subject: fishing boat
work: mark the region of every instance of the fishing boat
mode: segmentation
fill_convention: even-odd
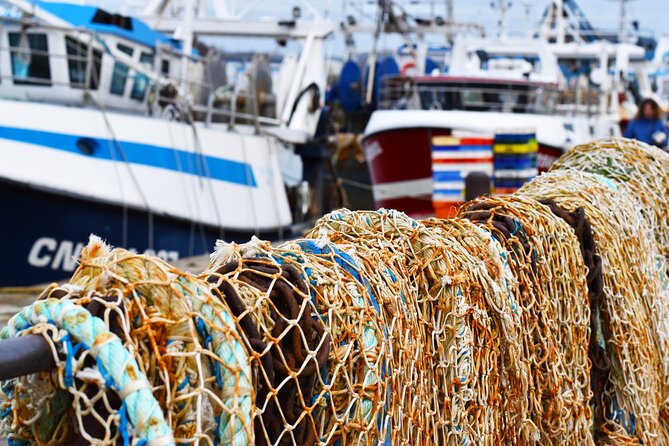
[[[13,254],[0,260],[0,286],[40,283],[65,277],[75,268],[75,257],[91,231],[115,245],[155,254],[167,260],[209,252],[216,238],[234,239],[256,233],[273,238],[290,229],[293,220],[284,182],[286,172],[302,174],[292,146],[308,141],[314,134],[326,80],[323,41],[334,28],[324,21],[309,22],[295,17],[283,22],[273,19],[216,28],[215,32],[255,35],[280,39],[292,39],[301,43],[301,53],[287,53],[275,78],[280,87],[277,92],[261,87],[257,70],[248,70],[246,90],[205,82],[206,58],[192,46],[194,35],[207,35],[213,19],[204,24],[197,21],[198,11],[181,13],[189,28],[166,34],[135,17],[121,15],[90,5],[36,1],[10,0],[3,4],[0,39],[0,205],[5,211],[0,227],[4,249]],[[167,16],[161,26],[171,26]]]
[[[644,48],[628,43],[613,43],[602,39],[589,42],[566,39],[564,33],[557,40],[544,37],[510,37],[503,30],[494,38],[480,38],[465,36],[456,39],[451,53],[449,70],[446,74],[407,76],[389,76],[383,79],[378,110],[373,113],[366,128],[363,139],[376,205],[405,211],[413,215],[433,214],[435,210],[433,201],[446,196],[450,208],[464,200],[464,178],[473,171],[493,172],[493,142],[496,135],[535,134],[538,150],[536,157],[537,171],[544,171],[563,153],[575,145],[592,139],[620,135],[622,93],[627,87],[626,81],[616,73],[628,73],[630,61],[644,58]],[[453,137],[447,144],[451,153],[448,167],[441,166],[439,172],[433,166],[446,161],[434,154],[443,149],[443,137]]]
[[[533,40],[504,41],[500,43],[484,40],[469,40],[455,44],[450,72],[446,75],[385,79],[384,99],[379,110],[373,114],[365,130],[364,143],[377,203],[381,206],[400,209],[417,214],[433,212],[432,202],[433,186],[432,155],[435,137],[454,136],[491,138],[494,134],[529,128],[535,132],[538,143],[538,168],[544,171],[566,150],[578,143],[592,138],[620,135],[619,116],[611,107],[616,98],[604,100],[588,91],[565,90],[565,83],[558,66],[555,50],[543,41]],[[462,190],[470,166],[461,165],[462,176],[451,179],[448,189]],[[594,44],[586,54],[599,58],[606,45]],[[478,56],[483,54],[487,59],[482,61]],[[580,51],[580,56],[585,57],[586,51]],[[477,66],[470,64],[475,57]]]

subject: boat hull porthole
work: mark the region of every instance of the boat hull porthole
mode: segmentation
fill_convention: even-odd
[[[90,156],[94,155],[99,146],[98,142],[91,138],[80,138],[76,141],[76,145],[80,152],[83,154]]]

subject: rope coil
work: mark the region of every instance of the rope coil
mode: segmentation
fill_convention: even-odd
[[[1,338],[41,335],[53,354],[56,368],[0,382],[0,428],[12,445],[80,444],[144,446],[188,444],[209,445],[590,445],[669,445],[669,155],[640,143],[616,138],[577,147],[560,160],[549,173],[533,179],[512,196],[478,199],[465,204],[454,219],[416,221],[398,211],[335,211],[321,218],[303,238],[275,246],[255,238],[245,244],[218,243],[208,268],[197,277],[180,271],[155,258],[110,248],[94,236],[82,253],[79,266],[67,285],[50,285],[33,304],[20,311],[0,333]]]

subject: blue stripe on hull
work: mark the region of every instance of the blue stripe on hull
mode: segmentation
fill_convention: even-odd
[[[28,188],[14,183],[0,182],[0,208],[7,210],[0,221],[0,243],[4,252],[0,259],[0,287],[30,285],[66,279],[71,276],[74,265],[72,258],[78,245],[85,243],[91,233],[97,234],[114,246],[121,246],[123,242],[124,220],[124,210],[120,207]],[[212,252],[217,237],[230,241],[247,241],[251,235],[251,230],[247,232],[226,230],[223,235],[218,228],[202,226],[196,223],[153,215],[153,251],[169,260]],[[149,216],[143,211],[127,209],[127,247],[143,253],[149,246]],[[276,239],[277,231],[259,234],[263,238]]]
[[[203,176],[222,181],[253,187],[258,187],[251,164],[209,156],[199,155],[181,150],[158,146],[125,141],[118,141],[121,151],[113,140],[19,128],[0,126],[0,138],[20,142],[38,145],[82,156],[109,161],[123,161],[125,157],[130,163],[164,169],[177,172]],[[92,154],[85,154],[78,146],[83,141],[93,148]]]

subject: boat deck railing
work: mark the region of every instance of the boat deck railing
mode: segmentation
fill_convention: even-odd
[[[185,112],[190,119],[208,124],[223,123],[232,128],[238,123],[254,125],[258,129],[262,126],[277,126],[282,122],[275,117],[274,99],[255,91],[253,78],[249,79],[249,91],[239,92],[228,86],[226,95],[221,93],[221,88],[207,82],[177,77],[168,77],[151,66],[139,64],[127,67],[126,77],[131,83],[141,79],[146,82],[145,92],[141,101],[128,100],[128,111],[142,112],[151,115],[164,112],[169,108],[182,118]],[[71,37],[79,47],[71,54],[19,45],[7,45],[7,39],[0,39],[0,55],[7,54],[5,60],[22,59],[32,61],[40,57],[49,59],[49,76],[32,76],[29,71],[18,75],[13,66],[0,72],[0,87],[6,97],[20,97],[21,93],[12,93],[11,87],[38,87],[29,96],[31,100],[43,100],[72,103],[95,102],[105,104],[99,73],[103,56],[112,58],[113,63],[124,63],[108,52],[97,34],[89,30],[68,28],[41,24],[37,25],[31,22],[31,30],[60,31],[64,36]],[[60,65],[52,62],[65,60],[70,75],[53,75],[53,69]],[[48,94],[47,87],[62,87],[70,89],[72,94]],[[154,56],[159,60],[169,49],[158,48]],[[6,22],[25,24],[23,20],[2,19]],[[71,73],[78,70],[81,75],[72,77]]]
[[[515,84],[437,85],[433,84],[419,85],[410,82],[403,84],[387,84],[379,91],[379,109],[388,109],[456,110],[530,114],[561,115],[598,115],[601,111],[601,93],[595,89],[573,89],[561,90],[532,85],[526,86]]]

